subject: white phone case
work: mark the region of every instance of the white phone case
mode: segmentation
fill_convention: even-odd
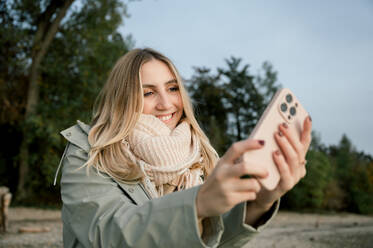
[[[293,93],[288,89],[285,88],[278,90],[253,130],[249,137],[252,139],[264,140],[265,144],[264,147],[258,150],[254,150],[247,152],[243,155],[243,160],[247,162],[251,165],[266,167],[270,175],[264,179],[259,179],[259,181],[265,189],[272,190],[278,185],[280,178],[276,165],[273,159],[273,152],[280,149],[275,141],[274,134],[279,131],[279,125],[285,122],[290,126],[295,126],[299,140],[303,129],[303,125],[305,118],[309,115],[303,107]]]

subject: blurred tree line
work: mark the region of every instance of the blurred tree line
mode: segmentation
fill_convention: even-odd
[[[17,203],[40,205],[60,204],[59,186],[52,186],[54,175],[65,145],[64,139],[59,135],[60,131],[74,124],[77,118],[89,124],[93,102],[116,60],[134,46],[131,37],[122,37],[117,30],[123,18],[127,16],[125,4],[118,0],[47,0],[43,1],[15,0],[0,2],[0,129],[3,136],[0,152],[0,185],[7,185],[16,196]],[[248,64],[243,64],[240,58],[231,57],[225,61],[225,68],[217,68],[215,73],[207,67],[195,68],[193,76],[185,82],[195,105],[197,118],[219,154],[222,155],[232,142],[246,138],[253,128],[277,89],[281,87],[277,80],[277,73],[269,62],[265,62],[257,75],[253,75]],[[307,158],[308,175],[290,192],[282,200],[282,207],[295,210],[319,210],[348,211],[360,213],[373,213],[373,160],[371,156],[357,151],[345,134],[338,145],[326,147],[316,133]]]
[[[249,64],[241,65],[242,60],[232,57],[226,61],[226,68],[217,68],[216,73],[205,67],[195,68],[194,76],[186,82],[196,107],[197,118],[219,154],[222,155],[232,142],[246,138],[254,127],[273,95],[280,86],[277,82],[277,73],[269,62],[265,62],[262,66],[261,71],[256,75],[249,74]],[[303,180],[282,198],[281,204],[282,208],[300,211],[320,210],[335,211],[347,211],[365,214],[373,214],[373,156],[356,151],[356,150],[347,136],[343,135],[338,145],[325,146],[317,133],[313,132],[313,139],[307,157],[307,175]]]
[[[16,195],[17,201],[23,203],[34,202],[38,199],[43,202],[57,202],[59,198],[59,189],[52,186],[54,173],[65,144],[58,132],[73,124],[77,118],[89,123],[93,101],[104,83],[110,69],[118,58],[129,50],[132,45],[130,37],[124,38],[117,31],[123,17],[127,15],[125,5],[120,0],[48,0],[42,1],[22,0],[0,1],[0,128],[2,135],[0,154],[0,185],[7,185]]]

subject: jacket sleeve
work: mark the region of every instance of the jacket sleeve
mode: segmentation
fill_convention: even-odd
[[[152,200],[147,200],[138,205],[112,179],[104,174],[99,175],[94,169],[90,168],[87,175],[87,167],[81,168],[86,161],[88,155],[86,151],[69,142],[62,164],[61,193],[63,203],[62,216],[64,227],[64,247],[71,247],[189,247],[216,247],[219,243],[224,230],[222,216],[207,219],[211,227],[208,237],[202,239],[199,235],[196,213],[195,199],[199,188],[197,187],[174,193]]]
[[[233,247],[243,247],[247,243],[257,234],[261,231],[267,226],[277,213],[279,208],[280,200],[274,203],[274,204],[269,211],[264,214],[257,222],[255,227],[245,224],[244,221],[246,217],[246,214],[251,214],[246,212],[246,203],[242,203],[237,205],[231,210],[223,215],[225,230],[222,237],[219,247],[225,247],[229,248]]]

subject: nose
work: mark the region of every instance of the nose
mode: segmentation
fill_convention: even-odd
[[[166,93],[163,92],[158,95],[157,108],[161,110],[165,110],[171,108],[172,106],[172,102],[170,96]]]

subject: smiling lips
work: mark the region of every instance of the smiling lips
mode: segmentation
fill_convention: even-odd
[[[167,115],[157,116],[157,118],[164,122],[165,122],[169,121],[172,117],[174,113],[173,113],[169,115]]]

